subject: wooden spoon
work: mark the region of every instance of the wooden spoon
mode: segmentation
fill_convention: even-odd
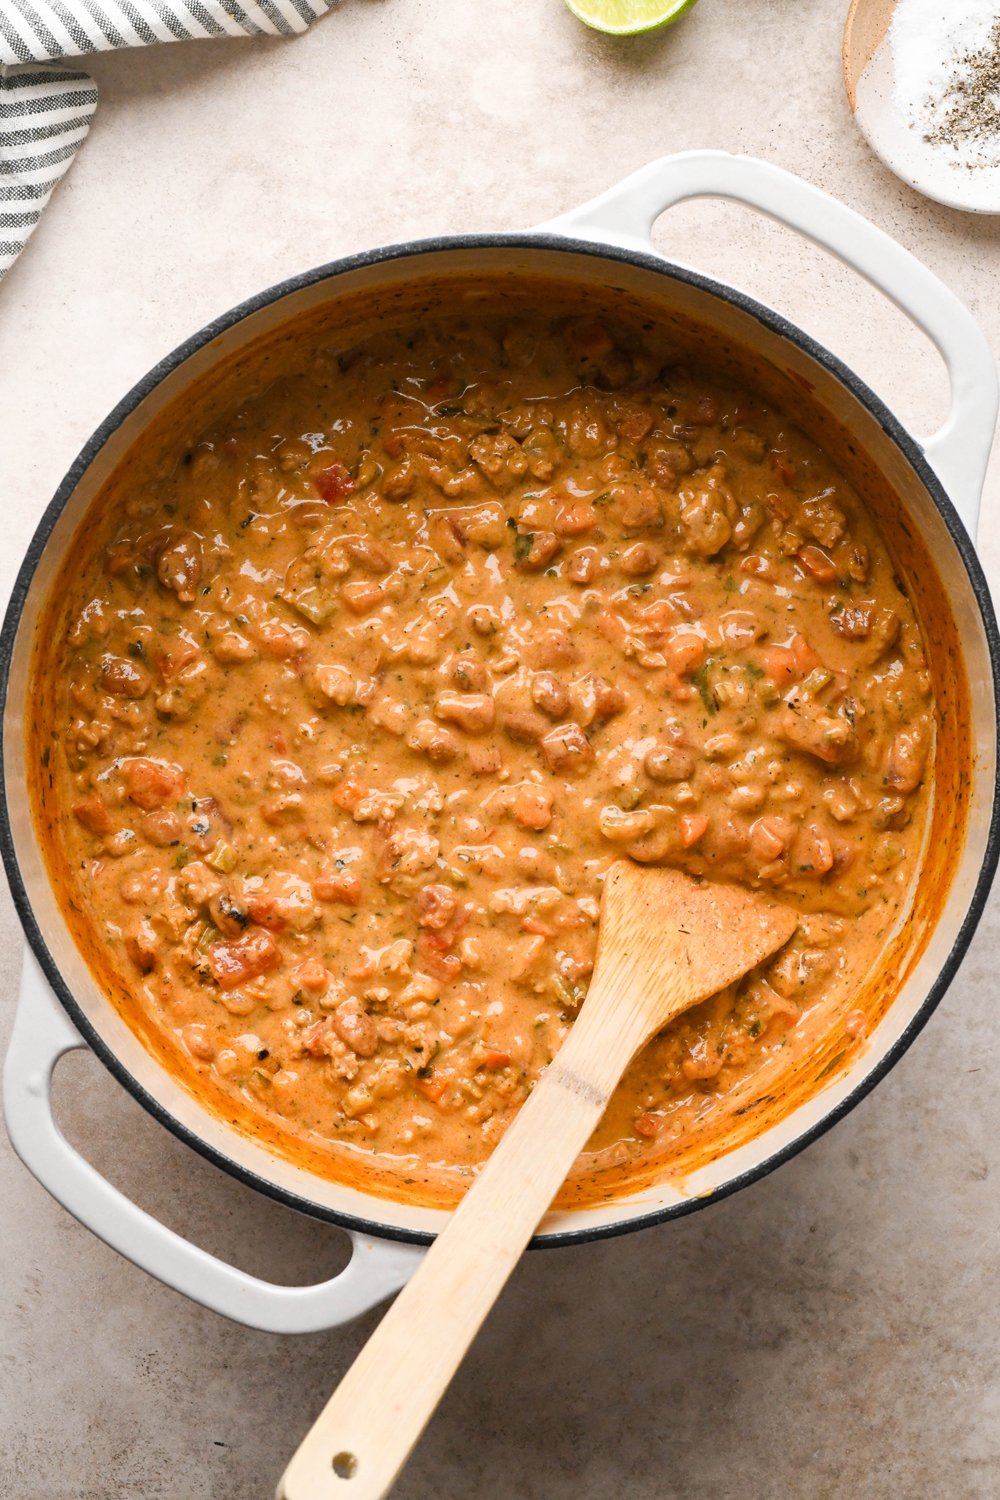
[[[444,1230],[354,1362],[293,1457],[279,1485],[278,1500],[376,1500],[387,1493],[575,1159],[599,1121],[624,1070],[639,1048],[680,1013],[725,988],[786,943],[798,923],[795,912],[734,886],[698,882],[680,873],[619,861],[605,879],[597,960],[587,997],[568,1036]]]

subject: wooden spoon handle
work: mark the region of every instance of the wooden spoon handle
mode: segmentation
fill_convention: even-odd
[[[600,1118],[614,1088],[645,1035],[643,1019],[623,1006],[610,1028],[593,992],[584,1011],[444,1230],[357,1357],[293,1457],[278,1487],[278,1500],[379,1500],[390,1488],[541,1219]]]

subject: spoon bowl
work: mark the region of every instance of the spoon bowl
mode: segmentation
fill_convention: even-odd
[[[786,943],[798,925],[795,911],[738,887],[695,880],[674,870],[643,867],[622,859],[605,878],[597,956],[588,994],[564,1044],[543,1074],[446,1227],[361,1352],[298,1449],[279,1484],[277,1500],[380,1500],[388,1491],[574,1161],[600,1119],[628,1063],[642,1045],[684,1011],[726,988]]]

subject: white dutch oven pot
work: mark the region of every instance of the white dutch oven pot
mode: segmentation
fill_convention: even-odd
[[[60,915],[34,835],[25,791],[24,722],[30,649],[36,621],[60,562],[97,490],[152,417],[196,378],[284,321],[346,294],[376,287],[386,295],[416,277],[514,268],[627,291],[682,311],[720,339],[742,344],[813,389],[891,484],[935,558],[962,635],[973,701],[975,770],[965,851],[926,949],[860,1056],[846,1072],[755,1139],[695,1172],[684,1188],[652,1187],[589,1209],[549,1214],[535,1243],[557,1245],[605,1236],[678,1216],[759,1178],[830,1127],[884,1075],[924,1024],[957,968],[981,912],[997,858],[996,800],[998,641],[988,590],[971,544],[997,411],[996,375],[989,348],[970,314],[932,274],[887,236],[830,197],[770,164],[717,152],[693,152],[654,162],[596,200],[528,234],[449,238],[384,249],[328,265],[269,291],[209,327],[164,361],[123,401],[85,449],[45,514],[18,577],[0,644],[4,692],[2,841],[8,876],[28,941],[20,999],[4,1076],[5,1114],[12,1143],[29,1170],[71,1213],[130,1260],[206,1307],[256,1328],[287,1333],[317,1330],[350,1320],[402,1286],[446,1214],[397,1202],[324,1180],[278,1158],[207,1111],[147,1052],[95,984]],[[947,363],[952,393],[950,416],[938,434],[918,444],[849,369],[794,327],[747,297],[655,255],[649,239],[652,223],[667,207],[697,196],[737,200],[797,230],[842,258],[888,296],[929,336]],[[53,1068],[63,1053],[89,1045],[159,1121],[218,1165],[274,1198],[345,1228],[354,1245],[348,1268],[324,1284],[303,1288],[272,1285],[232,1268],[161,1225],[105,1181],[66,1141],[53,1121],[49,1097]]]

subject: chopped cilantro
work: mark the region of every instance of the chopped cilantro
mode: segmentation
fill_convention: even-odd
[[[693,673],[691,679],[697,688],[707,712],[712,715],[717,712],[718,706],[709,679],[709,670],[713,664],[713,659],[709,658]]]

